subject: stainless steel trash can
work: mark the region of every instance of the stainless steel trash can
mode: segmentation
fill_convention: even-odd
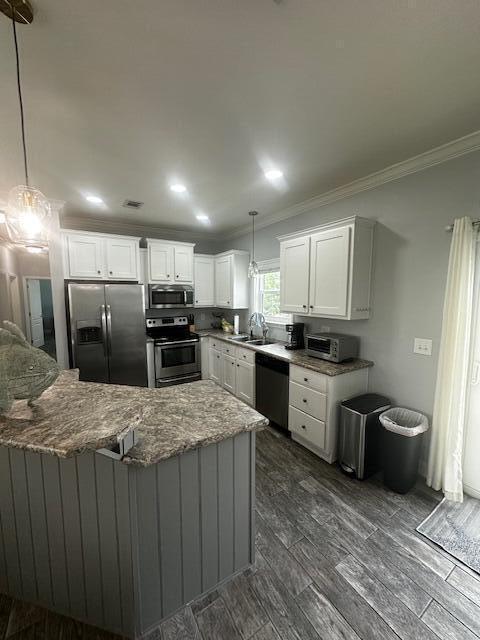
[[[390,408],[390,399],[377,394],[368,393],[343,401],[340,408],[341,412],[338,451],[338,457],[341,468],[344,472],[361,480],[366,478],[380,469],[381,462],[380,447],[382,431],[379,419],[380,414]]]

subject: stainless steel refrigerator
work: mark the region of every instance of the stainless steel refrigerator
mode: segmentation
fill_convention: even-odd
[[[143,386],[147,385],[146,338],[143,286],[134,284],[68,283],[67,288],[67,315],[69,327],[71,366],[80,369],[80,380],[87,381]]]

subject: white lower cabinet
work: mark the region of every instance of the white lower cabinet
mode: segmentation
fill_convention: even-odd
[[[253,407],[255,398],[255,364],[250,364],[242,360],[237,360],[236,365],[237,372],[236,373],[236,396]]]
[[[208,352],[209,374],[209,378],[248,404],[254,407],[255,401],[255,353],[251,350],[235,346],[235,345],[214,339],[210,339]]]
[[[223,376],[223,354],[219,351],[211,347],[209,350],[209,378],[218,384],[222,384]]]
[[[368,384],[368,372],[367,368],[335,376],[329,376],[291,364],[290,369],[289,396],[289,420],[288,427],[291,432],[292,439],[298,442],[328,462],[333,463],[337,458],[337,435],[339,427],[339,418],[340,414],[339,405],[341,401],[366,392]]]
[[[236,394],[236,359],[228,355],[224,354],[223,357],[223,387],[231,393]]]

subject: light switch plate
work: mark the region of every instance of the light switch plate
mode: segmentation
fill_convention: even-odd
[[[428,356],[432,355],[432,339],[416,338],[414,340],[414,350],[413,348],[414,353],[423,355]]]

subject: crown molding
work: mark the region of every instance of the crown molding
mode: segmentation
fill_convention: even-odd
[[[255,225],[256,230],[314,210],[340,200],[351,197],[359,193],[376,188],[384,184],[473,152],[480,150],[480,131],[476,131],[463,137],[434,148],[428,151],[408,159],[326,192],[320,195],[274,213],[264,216],[258,216]],[[250,233],[251,227],[248,223],[222,235],[222,240],[226,240]]]
[[[190,239],[201,240],[218,241],[219,237],[213,234],[187,230],[182,230],[124,222],[120,220],[106,220],[94,218],[86,218],[74,216],[62,216],[60,220],[61,229],[67,229],[101,233],[110,233],[157,239],[172,239],[181,241],[185,241],[186,235]]]

